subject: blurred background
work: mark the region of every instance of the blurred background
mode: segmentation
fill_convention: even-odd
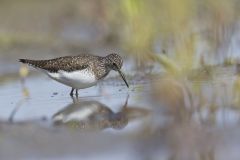
[[[75,1],[53,0],[49,2],[29,0],[17,1],[3,1],[1,3],[1,19],[0,34],[1,58],[2,64],[7,59],[22,57],[42,58],[54,57],[69,54],[79,54],[79,52],[92,52],[96,54],[104,54],[114,52],[120,52],[125,57],[130,57],[134,58],[138,67],[144,65],[148,62],[159,60],[158,56],[163,54],[176,65],[180,65],[183,69],[201,66],[207,64],[218,64],[230,59],[237,57],[239,38],[238,26],[239,10],[239,2],[236,0],[221,0],[217,2],[209,0],[205,0],[200,2],[192,0],[176,1],[153,0],[147,1],[123,0],[118,2],[105,0],[95,1]],[[164,61],[163,63],[160,58],[160,64],[164,66]]]
[[[146,159],[181,160],[238,160],[240,156],[238,151],[240,146],[240,75],[240,34],[239,30],[240,0],[123,0],[119,1],[107,0],[41,0],[0,0],[0,131],[0,157],[4,158],[35,159],[79,159],[84,152],[84,159],[96,159],[96,157],[104,159]],[[86,53],[102,56],[112,53],[118,53],[125,59],[123,68],[131,87],[128,91],[118,75],[113,73],[97,86],[80,92],[80,103],[68,97],[69,88],[52,81],[37,71],[18,62],[18,58],[45,59],[69,55],[75,55]],[[55,118],[61,115],[68,116],[76,111],[80,113],[85,108],[90,108],[91,116],[65,123],[61,119]]]

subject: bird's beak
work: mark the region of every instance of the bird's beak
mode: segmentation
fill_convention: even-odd
[[[124,74],[122,73],[120,69],[118,69],[118,71],[120,75],[124,81],[127,87],[129,88],[129,86],[127,82]]]

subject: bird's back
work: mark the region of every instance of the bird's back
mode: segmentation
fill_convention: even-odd
[[[87,68],[92,63],[96,62],[100,59],[102,58],[102,57],[86,54],[80,54],[82,55],[74,56],[68,56],[62,57],[46,60],[37,60],[21,59],[19,60],[20,62],[28,64],[36,68],[39,68],[47,71],[53,73],[55,73],[61,70],[69,72],[77,70],[81,70]]]

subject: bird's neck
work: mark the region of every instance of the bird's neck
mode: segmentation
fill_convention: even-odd
[[[110,66],[112,63],[111,59],[107,56],[105,57],[103,57],[102,62],[106,65]]]
[[[112,65],[112,60],[107,56],[103,58],[102,61],[106,68],[107,68],[108,72],[112,70],[113,66]]]

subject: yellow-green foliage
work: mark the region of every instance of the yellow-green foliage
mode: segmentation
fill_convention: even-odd
[[[240,102],[240,97],[239,99],[240,95],[240,77],[238,76],[237,76],[233,86],[233,102],[235,106],[239,106]]]
[[[115,21],[122,21],[118,22],[121,34],[123,48],[125,52],[135,57],[137,61],[140,65],[148,59],[150,63],[154,60],[160,63],[166,70],[172,72],[172,68],[179,67],[177,72],[186,73],[194,67],[201,65],[204,60],[215,57],[216,55],[221,54],[226,55],[229,44],[229,40],[233,31],[233,27],[236,23],[236,16],[238,13],[238,9],[233,6],[238,6],[238,2],[233,0],[204,0],[202,1],[192,0],[123,0],[118,2],[120,5],[113,5],[117,8],[120,6],[120,9],[115,9],[109,10],[109,12],[114,11],[113,15],[117,12],[121,18],[115,18]],[[156,45],[167,51],[168,56],[156,56]],[[201,56],[197,55],[196,53],[202,43],[206,43],[206,52],[200,53]],[[167,63],[171,61],[172,63]]]
[[[137,1],[135,0],[123,0],[121,5],[121,11],[123,15],[125,21],[123,28],[124,29],[123,33],[124,37],[123,36],[125,43],[123,45],[126,50],[127,50],[137,58],[145,59],[149,57],[147,56],[152,52],[151,48],[153,44],[153,41],[156,35],[155,21],[156,20],[154,16],[152,16],[152,10],[153,10],[150,5],[146,5],[146,2],[142,0]]]

